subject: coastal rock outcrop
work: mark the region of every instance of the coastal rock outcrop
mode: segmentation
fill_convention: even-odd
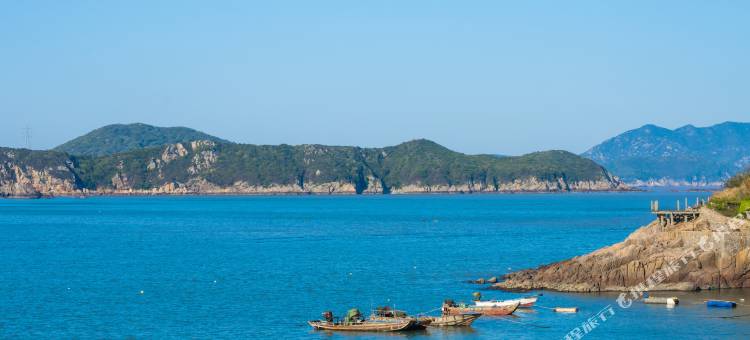
[[[71,167],[72,165],[62,153],[52,152],[46,152],[42,154],[33,154],[27,150],[17,150],[0,148],[0,197],[39,197],[72,194],[78,192],[78,178]]]
[[[507,274],[502,282],[495,284],[494,288],[509,290],[522,290],[543,289],[578,292],[627,291],[640,285],[651,290],[689,290],[750,287],[750,221],[726,217],[708,208],[702,207],[698,218],[693,221],[664,226],[655,221],[635,231],[622,242],[564,261]]]

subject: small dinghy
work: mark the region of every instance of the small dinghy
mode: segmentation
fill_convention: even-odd
[[[458,315],[472,313],[476,313],[491,316],[501,316],[510,315],[518,309],[520,303],[516,301],[504,304],[489,306],[481,306],[461,304],[456,304],[451,300],[447,300],[443,303],[442,310],[442,315]]]
[[[537,302],[538,298],[537,296],[526,297],[517,299],[503,300],[476,301],[474,301],[475,305],[479,307],[498,306],[511,305],[515,303],[519,303],[519,308],[531,308]]]
[[[431,322],[430,322],[429,326],[436,327],[468,327],[477,319],[483,315],[479,313],[464,313],[466,314],[450,315],[445,315],[438,317],[429,317]]]
[[[736,306],[736,302],[724,300],[707,300],[706,303],[707,307],[731,308],[735,308]]]
[[[417,320],[413,318],[408,318],[390,321],[378,321],[364,320],[361,315],[358,309],[350,309],[343,321],[339,321],[333,316],[332,312],[328,311],[324,312],[322,320],[318,320],[308,321],[308,324],[315,330],[342,331],[375,332],[394,332],[412,330],[417,323]]]

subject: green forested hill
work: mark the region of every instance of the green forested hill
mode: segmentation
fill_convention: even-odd
[[[140,123],[132,124],[117,124],[109,125],[99,128],[56,147],[53,150],[62,151],[73,155],[94,156],[100,156],[149,147],[196,140],[211,140],[217,142],[227,142],[221,139],[190,128],[180,127],[158,127]]]
[[[358,193],[558,191],[619,190],[625,188],[602,167],[592,161],[565,151],[545,151],[520,156],[468,155],[453,151],[429,140],[420,139],[385,148],[365,148],[345,146],[307,145],[261,145],[239,144],[206,140],[171,143],[98,156],[105,152],[95,149],[88,150],[90,155],[73,155],[56,151],[33,151],[18,149],[0,149],[0,196],[33,196],[34,191],[40,195],[133,193]]]
[[[410,186],[429,187],[467,187],[469,191],[483,191],[504,190],[502,185],[518,180],[534,179],[554,183],[562,181],[563,187],[551,190],[575,190],[563,185],[585,181],[604,183],[611,189],[618,188],[618,183],[609,176],[605,169],[591,161],[565,151],[539,152],[517,157],[498,157],[487,155],[472,156],[454,152],[428,140],[417,140],[386,148],[367,148],[317,145],[279,146],[220,143],[185,144],[184,149],[178,149],[173,146],[165,148],[149,148],[101,157],[82,157],[76,159],[78,173],[83,183],[90,189],[111,186],[113,177],[119,174],[125,175],[130,186],[136,189],[147,189],[161,186],[168,182],[186,183],[195,178],[200,178],[220,187],[227,187],[242,183],[252,186],[296,186],[302,189],[307,185],[327,183],[349,183],[360,193],[376,185],[384,193]]]

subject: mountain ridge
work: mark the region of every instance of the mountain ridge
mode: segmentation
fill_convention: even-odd
[[[584,152],[582,156],[591,159],[600,164],[632,186],[651,185],[676,185],[699,186],[709,185],[718,186],[731,176],[746,169],[750,164],[750,145],[745,141],[750,140],[750,123],[732,122],[724,122],[706,127],[696,127],[690,124],[672,130],[652,124],[647,124],[610,138]]]

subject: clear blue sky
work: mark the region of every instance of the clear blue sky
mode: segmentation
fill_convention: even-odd
[[[261,144],[304,143],[373,146],[391,145],[414,138],[428,138],[461,152],[515,154],[547,149],[565,149],[578,153],[620,132],[649,123],[675,128],[690,123],[702,127],[727,120],[750,121],[750,2],[700,1],[548,1],[396,1],[143,1],[4,1],[0,13],[0,146],[24,146],[24,126],[32,126],[32,148],[49,148],[108,123],[142,122],[162,126],[187,126],[238,142]]]

